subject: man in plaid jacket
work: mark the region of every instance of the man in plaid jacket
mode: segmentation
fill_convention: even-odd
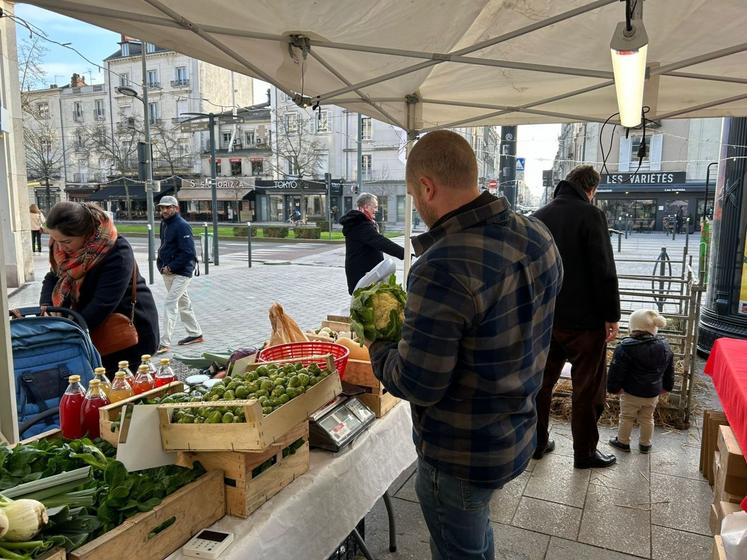
[[[494,491],[524,471],[535,448],[536,400],[550,343],[555,299],[562,283],[562,264],[551,234],[540,221],[514,213],[505,199],[478,190],[476,156],[465,139],[450,131],[435,131],[418,140],[407,160],[407,188],[430,231],[413,239],[418,259],[408,276],[408,297],[401,340],[397,343],[374,342],[369,345],[374,372],[391,393],[411,402],[414,440],[418,454],[417,493],[430,534],[433,558],[493,559],[493,538],[488,517],[490,499]]]

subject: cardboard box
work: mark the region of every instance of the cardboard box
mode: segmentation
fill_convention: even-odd
[[[727,557],[724,548],[723,542],[720,536],[716,535],[714,538],[714,544],[712,552],[712,560],[727,560]]]
[[[716,451],[714,454],[713,468],[714,476],[714,485],[713,489],[714,495],[714,504],[722,501],[734,503],[739,503],[744,498],[745,494],[740,495],[731,493],[726,490],[726,475],[721,463],[720,452]]]
[[[719,426],[718,445],[718,449],[721,454],[721,464],[728,477],[747,479],[747,462],[731,427],[727,426]]]
[[[722,501],[717,501],[711,505],[711,512],[709,518],[709,525],[711,530],[714,535],[720,534],[721,527],[723,519],[728,515],[735,512],[741,511],[741,506],[737,503],[733,503],[721,500]]]
[[[713,460],[713,454],[717,447],[718,439],[718,430],[720,425],[728,425],[728,422],[723,411],[717,410],[705,410],[704,414],[702,430],[702,435],[700,461],[700,465],[699,469],[708,480],[710,485],[714,485]]]

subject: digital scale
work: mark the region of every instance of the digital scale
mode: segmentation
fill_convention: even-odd
[[[356,439],[375,419],[374,413],[356,398],[340,395],[334,401],[310,417],[309,432],[309,442],[311,447],[319,448],[335,452],[339,451]]]
[[[216,560],[220,555],[233,541],[234,535],[231,533],[215,530],[202,530],[185,544],[182,548],[182,553],[186,556],[192,558],[202,558],[210,560]]]

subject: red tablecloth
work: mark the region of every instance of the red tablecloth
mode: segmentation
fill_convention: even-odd
[[[704,369],[705,373],[711,376],[725,414],[743,452],[747,453],[747,340],[741,340],[726,338],[720,338],[715,341]]]

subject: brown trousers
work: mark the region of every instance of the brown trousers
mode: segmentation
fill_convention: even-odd
[[[606,398],[606,355],[605,332],[603,328],[596,330],[571,330],[554,328],[547,362],[545,367],[542,387],[537,397],[538,422],[537,427],[537,447],[542,450],[547,444],[549,436],[549,418],[553,389],[559,378],[566,360],[572,364],[571,374],[573,387],[571,428],[573,437],[574,458],[581,459],[594,455],[599,439],[597,423],[603,412]]]

